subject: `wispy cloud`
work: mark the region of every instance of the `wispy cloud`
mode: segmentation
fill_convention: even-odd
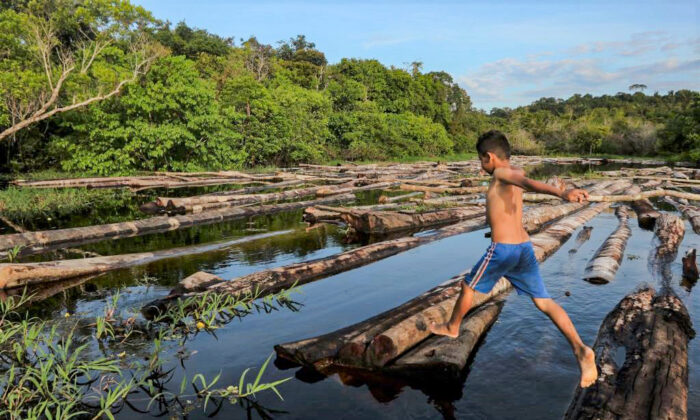
[[[476,106],[486,108],[508,104],[527,104],[543,96],[565,97],[575,93],[613,93],[626,89],[631,83],[645,83],[652,89],[678,89],[685,88],[696,89],[700,87],[700,59],[697,55],[697,39],[678,41],[664,32],[645,32],[633,35],[626,41],[593,42],[569,48],[562,54],[529,54],[523,59],[511,57],[489,62],[458,78],[461,85],[467,90]]]

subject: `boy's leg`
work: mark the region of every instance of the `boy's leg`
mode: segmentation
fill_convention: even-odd
[[[461,284],[461,291],[453,309],[449,322],[442,324],[432,322],[429,327],[431,333],[438,335],[446,335],[454,338],[458,336],[460,325],[462,320],[469,310],[471,308],[474,294],[474,290],[462,281]]]
[[[569,342],[576,357],[579,363],[581,374],[580,387],[587,387],[594,383],[598,376],[598,372],[595,362],[595,355],[592,349],[583,343],[567,313],[564,309],[550,298],[532,298],[535,305],[552,320]]]

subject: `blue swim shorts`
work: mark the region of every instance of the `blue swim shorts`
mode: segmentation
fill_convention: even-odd
[[[531,241],[518,244],[509,244],[492,242],[488,249],[464,280],[470,288],[482,293],[488,293],[501,277],[505,277],[513,286],[519,295],[525,295],[534,298],[550,298],[539,271],[539,267]]]

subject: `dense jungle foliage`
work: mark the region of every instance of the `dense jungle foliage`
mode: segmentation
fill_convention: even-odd
[[[423,72],[421,63],[415,62],[407,69],[388,67],[375,60],[348,58],[332,64],[303,34],[271,46],[252,38],[237,42],[185,25],[159,21],[147,11],[124,0],[13,0],[0,3],[0,134],[0,167],[4,173],[55,169],[105,175],[157,170],[187,171],[331,161],[335,159],[362,160],[404,159],[414,156],[442,156],[472,151],[478,133],[494,127],[506,132],[518,153],[619,154],[642,156],[665,155],[694,160],[700,159],[700,93],[686,90],[649,95],[639,91],[608,96],[575,95],[567,99],[545,98],[515,109],[476,110],[467,93],[446,72]],[[9,134],[19,122],[35,117],[37,121]]]

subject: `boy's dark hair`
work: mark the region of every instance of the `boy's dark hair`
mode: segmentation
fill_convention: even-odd
[[[501,132],[497,130],[491,130],[479,136],[476,146],[477,151],[480,156],[484,156],[488,152],[494,153],[494,154],[503,159],[510,159],[510,145],[505,135]]]

